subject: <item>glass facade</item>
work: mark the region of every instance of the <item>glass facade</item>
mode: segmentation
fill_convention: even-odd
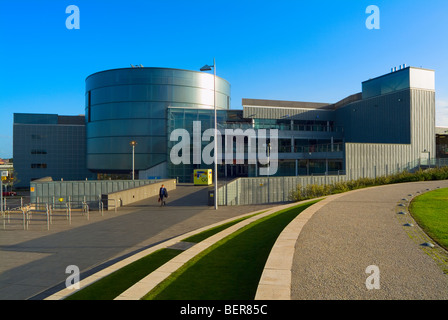
[[[275,119],[244,119],[242,111],[232,110],[217,110],[217,124],[223,138],[225,134],[225,129],[240,129],[244,130],[251,128],[257,133],[259,129],[279,129],[278,148],[278,169],[274,176],[319,175],[327,173],[337,174],[343,170],[343,147],[342,138],[330,139],[333,135],[331,130],[322,132],[322,137],[313,139],[305,138],[294,138],[301,135],[292,131],[290,126],[282,126],[282,122]],[[213,110],[185,108],[168,108],[168,129],[167,156],[169,158],[172,148],[180,142],[180,140],[170,141],[171,132],[178,128],[186,129],[190,137],[189,164],[182,163],[174,164],[168,160],[168,177],[177,179],[181,182],[192,182],[194,169],[214,169],[214,164],[205,164],[201,159],[201,163],[193,164],[193,121],[201,121],[201,137],[205,130],[214,128],[214,114]],[[247,160],[248,148],[248,139],[244,138],[244,164],[237,164],[235,160],[232,164],[224,164],[218,158],[218,173],[219,179],[232,179],[238,177],[254,177],[259,176],[258,170],[264,166],[259,163],[250,165]],[[312,132],[315,127],[306,125],[301,131],[311,131],[305,135],[316,136]],[[209,141],[202,141],[201,150],[214,141],[212,137]],[[226,151],[226,140],[222,138],[221,143],[222,154]],[[236,143],[233,143],[233,159],[236,159]],[[332,122],[326,123],[325,128],[331,128]],[[259,141],[252,141],[258,147]],[[271,142],[267,138],[266,143]]]
[[[406,68],[397,72],[395,72],[373,79],[366,81],[362,83],[362,96],[364,100],[369,98],[387,94],[395,91],[399,91],[410,87],[410,69]]]
[[[168,151],[167,146],[167,109],[171,107],[202,109],[206,110],[214,107],[214,87],[213,74],[186,70],[142,67],[109,70],[93,74],[86,79],[86,112],[87,134],[87,167],[94,172],[111,173],[129,173],[132,168],[132,152],[131,141],[136,141],[135,152],[135,170],[146,170],[168,161],[167,157]],[[216,104],[219,109],[228,109],[230,105],[230,84],[222,78],[216,77]],[[176,128],[188,128],[191,119],[191,114],[185,113],[186,118],[177,119]],[[166,172],[161,174],[166,177]]]
[[[183,108],[168,108],[168,142],[167,157],[169,158],[172,149],[179,141],[170,141],[171,132],[179,128],[186,129],[190,136],[191,142],[193,138],[193,124],[196,120],[201,122],[201,137],[205,130],[214,128],[214,110]],[[193,155],[193,144],[190,144],[190,164],[174,164],[168,160],[168,177],[175,178],[180,182],[193,182],[193,173],[195,169],[214,169],[214,164],[205,164],[201,155],[201,164],[194,164],[192,159]],[[228,110],[217,110],[217,119],[218,129],[224,137],[226,129],[243,128],[252,127],[252,123],[242,118],[242,111]],[[241,177],[248,176],[248,165],[224,164],[218,164],[218,176],[221,178]],[[201,151],[208,145],[213,142],[213,137],[208,141],[201,141]],[[225,151],[225,139],[221,139],[221,150]],[[214,156],[213,151],[209,156]],[[244,149],[247,150],[247,143]]]
[[[93,74],[86,79],[87,167],[94,172],[107,173],[129,173],[132,169],[132,148],[129,143],[133,140],[137,142],[135,149],[135,170],[147,176],[158,176],[177,179],[181,182],[192,182],[194,169],[213,169],[214,164],[205,164],[201,156],[201,163],[194,164],[193,158],[189,163],[174,164],[170,158],[171,149],[179,142],[170,140],[171,132],[178,128],[186,129],[192,139],[194,121],[201,121],[201,135],[205,130],[214,128],[213,75],[201,72],[175,69],[153,68],[140,67],[109,70]],[[328,165],[327,154],[339,152],[341,160],[335,162],[342,163],[342,129],[336,126],[333,120],[303,119],[299,115],[292,118],[284,117],[277,119],[243,119],[243,110],[230,110],[230,84],[223,79],[217,77],[216,88],[217,119],[218,129],[224,134],[224,129],[279,129],[279,167],[276,175],[295,175],[301,173],[318,174],[327,172],[333,165]],[[218,176],[222,179],[249,176],[257,176],[258,165],[248,164],[247,157],[247,139],[245,139],[245,164],[218,164]],[[202,150],[214,140],[202,141]],[[193,157],[193,144],[190,143],[190,156]],[[223,138],[221,150],[225,151],[225,142]],[[309,160],[309,153],[317,160]],[[334,168],[343,167],[338,164]],[[301,161],[305,159],[306,165]],[[334,153],[330,158],[335,158]]]
[[[335,126],[333,121],[309,120],[303,120],[281,119],[254,119],[254,127],[257,129],[272,129],[296,131],[303,131],[326,132],[343,132],[343,128]]]

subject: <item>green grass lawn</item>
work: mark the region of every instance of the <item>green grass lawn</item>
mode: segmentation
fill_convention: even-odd
[[[67,297],[65,300],[113,300],[113,299],[150,273],[182,252],[181,250],[167,249],[161,249],[120,269],[98,281],[82,289]]]
[[[241,217],[243,218],[236,219],[227,223],[209,229],[197,234],[184,239],[181,241],[197,243],[219,232],[224,230],[229,227],[234,225],[237,223],[252,217],[263,213],[267,211],[267,210],[259,212],[258,212],[252,215]]]
[[[411,202],[409,210],[412,215],[421,228],[433,239],[441,246],[448,250],[448,189],[437,189],[437,190],[426,193],[417,197]]]
[[[265,263],[274,244],[280,233],[297,215],[317,201],[310,202],[280,211],[256,221],[234,233],[212,246],[183,266],[143,298],[147,300],[235,300],[249,300],[254,299],[256,291]]]
[[[182,252],[181,250],[167,249],[161,249],[118,270],[107,276],[67,297],[65,300],[112,300],[153,271],[155,270]],[[190,237],[183,239],[183,241],[197,243],[239,222],[266,211],[262,211],[254,214],[243,217],[206,230]]]

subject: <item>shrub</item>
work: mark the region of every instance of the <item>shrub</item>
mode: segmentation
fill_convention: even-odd
[[[350,190],[346,182],[337,182],[331,185],[330,184],[331,192],[332,194],[341,193],[345,192],[350,191]]]
[[[442,167],[440,168],[434,168],[423,170],[421,169],[413,173],[406,171],[386,176],[383,176],[375,178],[360,178],[356,180],[342,181],[327,185],[310,184],[305,186],[297,185],[296,189],[290,192],[290,200],[295,201],[301,201],[349,191],[372,186],[376,186],[397,183],[438,180],[444,180],[448,179],[448,167]]]

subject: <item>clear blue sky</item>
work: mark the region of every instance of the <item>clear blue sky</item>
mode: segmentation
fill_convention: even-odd
[[[84,92],[85,78],[92,73],[112,68],[128,67],[132,64],[142,64],[147,67],[166,67],[196,70],[216,59],[218,75],[229,81],[232,87],[232,108],[241,109],[241,98],[250,98],[326,102],[335,102],[351,94],[360,92],[362,81],[390,72],[390,68],[402,64],[436,70],[437,125],[448,126],[448,26],[446,19],[448,12],[448,0],[391,0],[312,1],[290,0],[195,0],[187,1],[157,0],[130,0],[126,1],[106,0],[31,0],[0,0],[0,158],[12,157],[12,134],[13,112],[54,113],[64,115],[84,114]],[[80,10],[80,30],[67,30],[65,23],[68,16],[65,11],[69,5],[77,5]],[[377,5],[380,10],[380,30],[368,30],[365,25],[368,16],[365,12],[368,5]]]

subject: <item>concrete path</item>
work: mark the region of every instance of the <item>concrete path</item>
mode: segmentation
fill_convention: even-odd
[[[101,216],[99,212],[91,211],[89,220],[84,216],[73,214],[72,225],[68,224],[64,214],[59,218],[55,216],[49,231],[46,231],[46,222],[32,222],[29,230],[21,230],[21,224],[17,221],[15,227],[6,224],[6,230],[0,229],[0,300],[43,299],[65,287],[65,281],[69,274],[65,272],[68,265],[75,265],[79,267],[82,279],[122,259],[166,240],[211,224],[254,211],[274,206],[272,205],[261,205],[234,207],[219,207],[218,211],[207,205],[207,187],[179,185],[175,191],[170,192],[166,207],[160,207],[155,197],[136,203],[130,207],[120,208],[117,213],[110,211]]]
[[[358,190],[329,197],[317,205],[302,213],[283,231],[273,249],[265,268],[257,293],[257,299],[331,300],[363,300],[448,299],[448,275],[442,271],[448,269],[448,253],[440,247],[429,248],[421,245],[427,242],[435,243],[423,233],[408,213],[408,204],[412,198],[437,187],[448,188],[448,181],[434,181],[391,185]],[[378,284],[378,288],[371,288],[373,283]],[[374,275],[377,281],[371,280]]]

